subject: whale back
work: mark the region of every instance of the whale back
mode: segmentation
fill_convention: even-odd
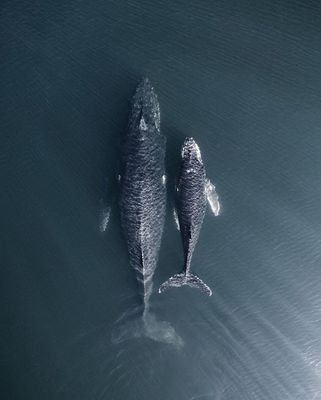
[[[183,158],[181,164],[177,188],[176,199],[177,212],[182,238],[184,251],[185,263],[189,263],[199,236],[205,213],[206,207],[206,195],[205,191],[206,173],[202,160],[200,160],[196,158]]]
[[[129,125],[123,152],[123,163],[121,175],[120,202],[121,223],[126,241],[129,255],[130,264],[136,272],[137,280],[142,291],[145,308],[147,308],[152,289],[152,279],[157,263],[165,218],[166,196],[166,191],[163,178],[165,173],[164,161],[165,155],[165,139],[159,132],[159,109],[156,95],[149,85],[144,82],[143,86],[139,86],[133,99]]]

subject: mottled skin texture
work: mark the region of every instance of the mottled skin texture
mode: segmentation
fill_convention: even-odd
[[[182,149],[182,158],[177,186],[176,203],[177,214],[182,238],[184,254],[184,269],[182,273],[174,275],[161,285],[159,289],[160,293],[166,290],[170,287],[178,287],[186,285],[200,290],[210,296],[212,295],[211,289],[198,277],[190,272],[192,255],[198,240],[204,217],[207,203],[206,186],[206,173],[198,146],[192,138],[187,138],[184,143]]]
[[[177,211],[183,244],[184,254],[184,270],[189,274],[191,261],[195,246],[198,240],[204,217],[207,203],[205,188],[206,175],[205,168],[201,159],[198,159],[197,155],[192,146],[189,148],[188,138],[184,144],[183,148],[187,153],[182,159],[177,187],[176,203],[177,207]]]
[[[144,311],[148,310],[150,296],[152,292],[152,279],[156,268],[165,218],[166,192],[164,181],[165,171],[164,167],[165,147],[165,138],[160,135],[160,120],[158,100],[149,81],[145,79],[138,87],[133,98],[128,131],[124,148],[121,178],[120,205],[122,227],[126,240],[129,254],[130,264],[136,271],[138,281],[143,295]]]

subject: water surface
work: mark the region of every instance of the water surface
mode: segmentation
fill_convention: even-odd
[[[1,229],[1,398],[19,399],[194,400],[321,400],[321,268],[321,216],[320,210],[321,154],[321,47],[320,4],[316,1],[196,1],[63,1],[3,1],[1,9],[1,114],[0,119]],[[179,160],[179,149],[185,136],[193,136],[200,146],[209,177],[215,183],[222,203],[222,216],[215,218],[207,213],[193,260],[192,270],[214,289],[212,298],[186,287],[158,295],[155,290],[151,300],[154,314],[173,325],[186,344],[182,349],[142,338],[113,345],[110,339],[115,320],[139,304],[135,274],[130,270],[125,243],[120,228],[116,180],[122,143],[126,130],[130,99],[140,78],[148,75],[160,99],[162,133],[167,137],[168,213],[158,267],[155,276],[155,287],[182,268],[183,256],[180,238],[172,216],[174,180]],[[114,202],[106,235],[99,233],[98,220],[102,197]]]

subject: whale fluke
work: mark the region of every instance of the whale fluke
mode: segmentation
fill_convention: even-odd
[[[161,285],[159,289],[159,293],[161,293],[171,287],[179,287],[185,285],[187,285],[193,288],[197,288],[198,289],[204,293],[210,296],[212,295],[212,291],[209,286],[206,285],[200,278],[193,274],[189,273],[181,273],[173,276],[166,281]]]
[[[132,339],[144,337],[159,342],[171,345],[178,349],[182,348],[184,346],[184,342],[180,336],[176,332],[169,322],[158,320],[153,313],[144,311],[143,314],[130,319],[123,323],[118,322],[112,331],[111,342],[116,345]]]

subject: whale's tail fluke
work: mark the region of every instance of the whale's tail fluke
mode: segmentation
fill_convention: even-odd
[[[123,322],[124,317],[117,321],[112,332],[111,340],[113,344],[118,344],[135,338],[146,337],[155,341],[161,342],[172,345],[178,349],[183,347],[184,343],[181,337],[176,332],[169,322],[158,320],[154,314],[149,311],[145,311],[141,314],[133,318],[127,314],[126,316],[126,322]]]
[[[190,273],[181,273],[173,276],[166,281],[161,285],[159,289],[159,293],[161,293],[171,287],[179,287],[185,285],[198,289],[204,293],[210,296],[212,295],[212,291],[209,286],[208,286],[198,277],[197,276]]]

